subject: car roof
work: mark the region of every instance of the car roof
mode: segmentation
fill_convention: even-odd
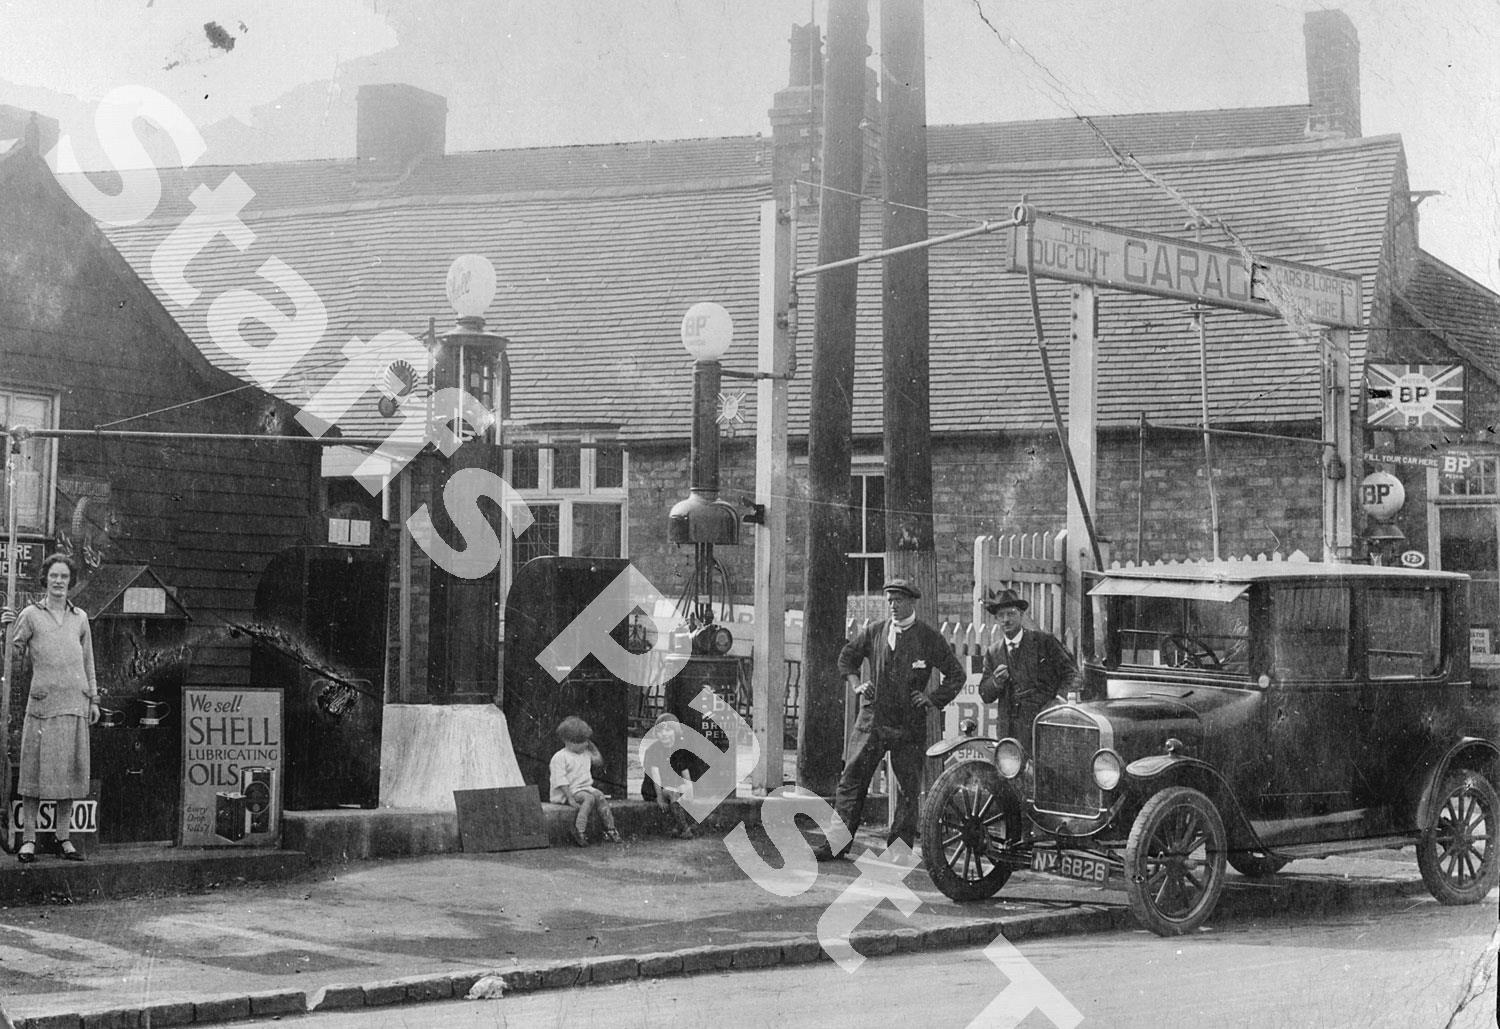
[[[1334,579],[1348,581],[1381,581],[1408,584],[1434,584],[1465,581],[1470,577],[1462,573],[1400,567],[1314,561],[1221,560],[1216,561],[1177,562],[1108,569],[1103,573],[1106,577],[1150,580],[1230,582],[1246,583],[1273,581]]]

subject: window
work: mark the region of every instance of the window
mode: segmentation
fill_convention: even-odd
[[[583,451],[576,446],[578,440],[558,440],[559,447],[550,451],[552,462],[552,489],[557,490],[576,490],[580,488],[582,479]]]
[[[540,483],[540,452],[536,450],[514,450],[509,453],[510,470],[507,478],[514,489],[521,490],[536,490]]]
[[[1272,638],[1273,666],[1278,677],[1303,680],[1347,679],[1349,675],[1350,607],[1349,589],[1339,586],[1278,589],[1274,594]]]
[[[579,445],[594,441],[586,436],[573,435],[559,438],[543,437],[526,441],[545,445],[535,448],[510,450],[507,457],[508,481],[527,501],[535,522],[512,543],[512,569],[530,560],[542,556],[587,557],[624,557],[627,490],[624,454],[618,445],[598,449]]]
[[[885,547],[884,475],[879,472],[856,472],[850,479],[851,521],[853,531],[854,549],[848,554],[853,575],[852,593],[867,596],[880,596],[885,579]]]
[[[1368,594],[1368,611],[1366,621],[1366,643],[1370,678],[1411,678],[1436,674],[1441,664],[1441,629],[1442,623],[1441,594],[1435,590],[1371,589]]]
[[[618,504],[600,503],[576,503],[571,505],[573,525],[572,540],[572,555],[580,557],[620,557],[622,507]]]
[[[21,444],[18,463],[15,471],[17,522],[17,532],[44,535],[49,533],[53,498],[54,440],[32,437]],[[56,407],[53,396],[0,389],[0,425],[50,429],[55,427],[54,415]],[[9,497],[0,508],[0,527],[8,532]],[[10,459],[9,447],[0,446],[0,475]]]
[[[1470,455],[1470,462],[1461,475],[1443,475],[1439,481],[1439,495],[1454,497],[1492,497],[1500,493],[1500,457]]]
[[[1128,665],[1194,667],[1245,676],[1249,671],[1250,618],[1248,598],[1242,594],[1228,601],[1164,596],[1121,596],[1114,613],[1120,647],[1120,663]],[[1107,597],[1095,597],[1096,611],[1106,606]],[[1096,647],[1104,642],[1102,637],[1096,640]]]
[[[533,520],[532,524],[513,541],[515,566],[519,567],[532,559],[561,554],[560,504],[529,503],[529,507]]]
[[[599,489],[623,488],[624,484],[624,454],[620,447],[600,447],[594,451],[595,471],[595,487]]]

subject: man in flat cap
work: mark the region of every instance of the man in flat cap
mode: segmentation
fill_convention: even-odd
[[[1023,616],[1029,603],[1011,589],[987,592],[984,606],[999,622],[1003,636],[983,654],[982,676],[978,687],[981,699],[987,703],[999,702],[996,732],[999,738],[1015,737],[1029,750],[1032,742],[1031,729],[1035,717],[1058,696],[1080,685],[1077,666],[1061,642],[1043,630],[1023,627]]]
[[[912,847],[917,835],[917,809],[926,744],[927,715],[952,701],[966,680],[965,670],[947,642],[935,629],[917,619],[914,606],[921,593],[906,579],[888,581],[883,588],[890,609],[890,618],[873,623],[846,644],[838,657],[838,670],[860,698],[859,713],[846,748],[846,759],[835,795],[835,811],[853,836],[860,823],[870,782],[881,758],[889,751],[900,793],[887,837],[888,844],[899,838]],[[836,855],[826,843],[814,850],[819,860],[830,860],[848,853],[848,845]],[[868,660],[871,678],[861,681],[861,666]],[[936,670],[941,677],[935,688],[931,681]]]

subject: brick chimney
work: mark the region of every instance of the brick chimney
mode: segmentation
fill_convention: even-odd
[[[804,26],[794,26],[791,37],[789,86],[776,93],[769,115],[772,127],[773,159],[773,188],[777,197],[784,197],[791,182],[795,180],[809,184],[798,187],[798,194],[803,208],[817,208],[819,200],[817,185],[822,175],[824,92],[823,72],[824,66],[820,29],[814,22]],[[880,178],[880,114],[878,94],[878,74],[868,67],[865,71],[865,111],[861,126],[864,139],[863,156],[864,190],[878,193]]]
[[[1357,138],[1361,136],[1359,44],[1357,31],[1345,12],[1334,9],[1309,11],[1304,18],[1304,31],[1309,100],[1311,110],[1305,134],[1310,138]]]
[[[772,128],[773,159],[772,174],[774,191],[778,201],[786,196],[792,182],[817,183],[821,177],[822,133],[824,95],[823,76],[824,65],[820,31],[815,22],[804,26],[793,26],[790,42],[789,85],[775,94],[772,107],[768,113]],[[817,190],[815,185],[798,186],[799,205],[817,206]]]
[[[422,158],[443,156],[445,149],[447,103],[445,97],[405,84],[361,85],[357,94],[356,158],[359,175],[375,178],[402,176]]]

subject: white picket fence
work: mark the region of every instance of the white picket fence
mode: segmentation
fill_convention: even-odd
[[[1233,556],[1218,560],[1184,561],[1176,559],[1137,563],[1133,561],[1123,563],[1116,561],[1110,564],[1110,569],[1142,569],[1192,566],[1210,571],[1217,569],[1231,570],[1249,563],[1303,563],[1311,561],[1310,557],[1301,550],[1296,550],[1285,556],[1279,551],[1267,555],[1264,551],[1256,555]]]

